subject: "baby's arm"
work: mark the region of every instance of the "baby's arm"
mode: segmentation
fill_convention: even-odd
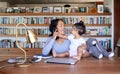
[[[59,37],[63,38],[68,39],[68,36],[62,35],[60,33]]]
[[[85,42],[83,45],[82,43],[79,47],[78,45],[78,49],[85,50],[86,50],[87,46]]]
[[[82,44],[82,45],[78,47],[78,54],[81,54],[82,51],[82,57],[88,57],[90,55],[89,52],[86,51],[87,45],[86,44]],[[84,52],[83,53],[83,51],[84,51]]]
[[[86,44],[81,44],[83,45],[78,46],[77,53],[78,54],[72,57],[78,60],[80,60],[83,54],[84,54],[83,50],[84,52],[86,48]]]

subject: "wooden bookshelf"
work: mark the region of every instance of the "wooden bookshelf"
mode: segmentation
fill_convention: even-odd
[[[30,29],[34,28],[34,30],[39,29],[40,29],[40,32],[41,32],[41,26],[44,29],[43,27],[47,27],[48,31],[49,24],[44,24],[45,23],[49,23],[44,21],[39,20],[40,21],[39,23],[44,23],[42,24],[37,24],[35,23],[34,25],[33,22],[34,22],[32,19],[32,21],[28,19],[39,17],[39,18],[36,20],[41,19],[46,20],[46,18],[53,17],[58,18],[56,17],[60,18],[58,17],[65,19],[63,20],[68,20],[66,21],[65,22],[65,27],[71,28],[74,23],[79,22],[81,17],[82,17],[88,22],[84,22],[87,23],[91,23],[91,19],[89,18],[92,18],[92,23],[96,23],[96,22],[98,23],[99,22],[99,24],[84,24],[87,25],[85,26],[91,29],[91,26],[94,30],[94,28],[101,29],[101,27],[103,28],[110,27],[109,29],[111,30],[111,34],[109,35],[85,35],[82,37],[89,38],[98,38],[102,40],[103,39],[107,39],[107,38],[111,40],[112,44],[111,44],[113,49],[114,42],[113,44],[113,36],[114,34],[112,32],[114,27],[113,22],[114,24],[113,15],[114,15],[113,12],[105,13],[79,13],[81,12],[77,13],[62,13],[64,12],[58,13],[44,13],[40,12],[42,13],[0,13],[1,20],[2,20],[0,25],[1,29],[3,28],[7,29],[5,28],[10,28],[10,30],[15,29],[15,26],[18,24],[14,24],[16,23],[17,20],[17,22],[21,22],[21,20],[25,22],[26,22],[26,19],[24,18],[29,17],[27,20],[27,21],[29,20],[29,22],[26,23],[32,23],[32,24],[26,24]],[[1,52],[3,53],[0,52],[0,55],[2,54],[3,55],[9,53],[11,54],[7,56],[14,56],[18,55],[20,51],[19,52],[18,48],[0,48],[0,51],[3,51]],[[36,54],[41,53],[42,49],[38,48],[25,48],[26,52],[32,51],[34,52],[29,52],[32,54]],[[4,40],[4,37],[15,38],[15,36],[14,32],[11,34],[3,34],[7,32],[5,31],[3,30],[1,31],[4,31],[4,32],[0,34],[1,40]],[[46,32],[45,35],[37,35],[37,37],[41,38],[41,39],[45,37],[46,39],[48,36]],[[19,25],[20,27],[18,28],[22,29],[24,27],[23,25]],[[25,35],[19,35],[18,33],[18,37],[25,37]],[[68,17],[72,17],[72,24],[69,23],[71,23],[71,19],[68,19]],[[39,33],[39,34],[43,34],[45,32],[41,33]],[[76,20],[76,17],[78,21],[74,21]],[[18,17],[22,17],[22,19],[20,18]],[[52,19],[54,18],[50,18],[50,20]],[[7,24],[3,24],[5,23],[9,23]],[[14,23],[13,24],[9,24],[10,23]],[[85,18],[84,17],[87,17],[87,19]],[[3,20],[8,19],[5,21]],[[104,32],[107,34],[109,33]],[[96,3],[94,2],[93,2],[94,4]],[[14,22],[13,20],[14,20],[16,21]],[[37,20],[37,23],[39,22]],[[102,21],[102,24],[100,24],[101,23]],[[15,53],[17,54],[12,54]],[[14,18],[15,16],[15,20]],[[102,16],[102,20],[101,18]],[[8,31],[7,33],[9,33]],[[35,52],[33,51],[35,50]],[[95,20],[96,19],[98,20]],[[9,21],[11,22],[8,22]],[[107,23],[109,24],[106,24]],[[7,52],[4,52],[5,51]]]
[[[94,16],[92,15],[96,16],[100,16],[101,15],[102,16],[107,15],[111,15],[113,13],[0,13],[0,16],[78,16],[76,15],[81,16]]]

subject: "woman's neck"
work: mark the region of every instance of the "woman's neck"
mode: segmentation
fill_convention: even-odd
[[[58,44],[59,43],[63,43],[65,39],[64,38],[60,38],[56,40]]]

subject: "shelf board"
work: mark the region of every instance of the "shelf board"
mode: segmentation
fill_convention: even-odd
[[[1,52],[3,49],[3,51],[8,50],[6,51],[15,50],[22,51],[18,48],[10,48],[12,49],[8,48],[0,48]],[[30,50],[42,50],[42,48],[24,48],[24,50],[27,50],[25,51]]]
[[[111,37],[111,35],[98,35],[100,36],[94,35],[86,35],[82,37],[90,38],[89,37],[101,38]]]
[[[47,24],[26,24],[29,28],[29,26],[31,27],[34,26],[32,27],[39,26],[50,26]],[[13,25],[13,27],[17,25],[18,24],[0,24],[0,26],[8,26],[6,27],[11,26],[12,27]],[[25,25],[18,25],[22,27]]]
[[[111,15],[111,13],[0,13],[0,16],[62,16],[60,15],[65,16],[79,16],[77,15],[82,16],[100,16],[101,15],[102,16],[107,15]]]
[[[111,37],[111,35],[98,35],[100,36],[94,35],[85,35],[82,37]],[[15,35],[2,35],[0,34],[1,37],[15,37]],[[49,37],[49,35],[37,35],[37,37]],[[18,37],[25,37],[25,35],[18,35]]]
[[[85,25],[89,27],[90,26],[97,26],[95,27],[99,26],[97,27],[102,26],[111,26],[111,24],[87,24]]]
[[[26,24],[29,28],[29,26],[32,27],[48,27],[50,25],[48,24]],[[111,26],[111,24],[86,24],[85,23],[86,27],[93,26],[97,26],[95,27],[99,26],[97,27],[102,26]],[[8,26],[6,27],[11,26],[12,27],[13,25],[13,27],[17,25],[15,24],[0,24],[0,26]],[[65,27],[68,27],[74,25],[72,24],[65,24]],[[22,27],[23,26],[25,25],[18,25]]]
[[[15,37],[17,35],[10,34],[12,35],[8,34],[10,35],[6,34],[2,35],[4,34],[0,34],[0,37]],[[37,35],[37,37],[48,37],[48,35]],[[25,35],[18,35],[18,37],[25,37]]]
[[[87,28],[88,27],[92,27],[97,26],[95,27],[106,26],[111,26],[111,24],[85,24]],[[72,24],[65,24],[66,28],[68,25],[68,27],[74,25]]]
[[[0,37],[15,37],[15,35],[11,34],[0,34]],[[25,37],[25,35],[18,35],[18,37]]]
[[[0,34],[0,37],[15,37],[15,35],[6,35],[8,34],[4,35]],[[48,37],[48,35],[37,35],[37,37]],[[25,37],[25,35],[18,35],[18,37]]]

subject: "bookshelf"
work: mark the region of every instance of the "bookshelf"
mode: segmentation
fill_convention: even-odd
[[[111,15],[113,13],[49,13],[45,12],[47,13],[1,13],[0,16],[48,16],[46,15],[51,16],[51,15],[58,16],[58,15],[61,16],[61,15],[64,16],[74,16],[81,15],[85,16],[90,15],[96,16],[103,15],[101,16],[107,15]]]
[[[41,53],[43,47],[49,34],[50,34],[49,29],[48,27],[51,20],[57,18],[61,18],[65,21],[65,25],[66,33],[69,34],[70,32],[71,26],[76,22],[80,22],[78,21],[82,18],[83,22],[84,21],[87,28],[87,34],[84,35],[84,38],[88,39],[89,38],[96,38],[100,41],[103,41],[104,45],[107,41],[111,40],[111,47],[113,50],[113,44],[114,46],[113,39],[114,41],[113,33],[114,29],[113,10],[110,11],[112,12],[96,13],[98,12],[92,13],[83,13],[79,12],[73,13],[65,13],[63,12],[59,13],[49,12],[41,13],[43,12],[37,13],[29,13],[31,12],[23,13],[0,13],[0,40],[9,39],[13,42],[15,42],[15,27],[18,22],[21,22],[26,23],[29,29],[33,29],[34,32],[36,32],[38,39],[39,37],[37,45],[39,46],[40,45],[42,47],[33,48],[25,48],[25,49],[29,55],[37,54]],[[24,29],[22,25],[19,28],[20,33],[18,33],[20,38],[18,39],[22,41],[22,45],[24,45],[25,42],[23,41],[25,40]],[[17,55],[18,51],[18,48],[14,48],[14,47],[12,48],[0,48],[0,51],[5,51],[5,53],[11,52],[15,52],[16,53],[15,57]],[[109,6],[109,0],[105,0],[107,6]],[[31,18],[33,20],[34,18],[34,22],[32,22],[31,23]],[[45,22],[46,19],[48,19],[48,22]],[[113,4],[113,0],[111,0],[112,5]],[[91,3],[95,3],[97,2],[93,2]],[[41,20],[40,21],[36,21],[39,20]],[[32,45],[28,46],[30,47]],[[20,39],[23,38],[22,40]],[[21,32],[22,30],[22,34]],[[12,56],[14,55],[10,55]],[[42,20],[42,23],[41,21]],[[92,34],[93,33],[95,34]]]

